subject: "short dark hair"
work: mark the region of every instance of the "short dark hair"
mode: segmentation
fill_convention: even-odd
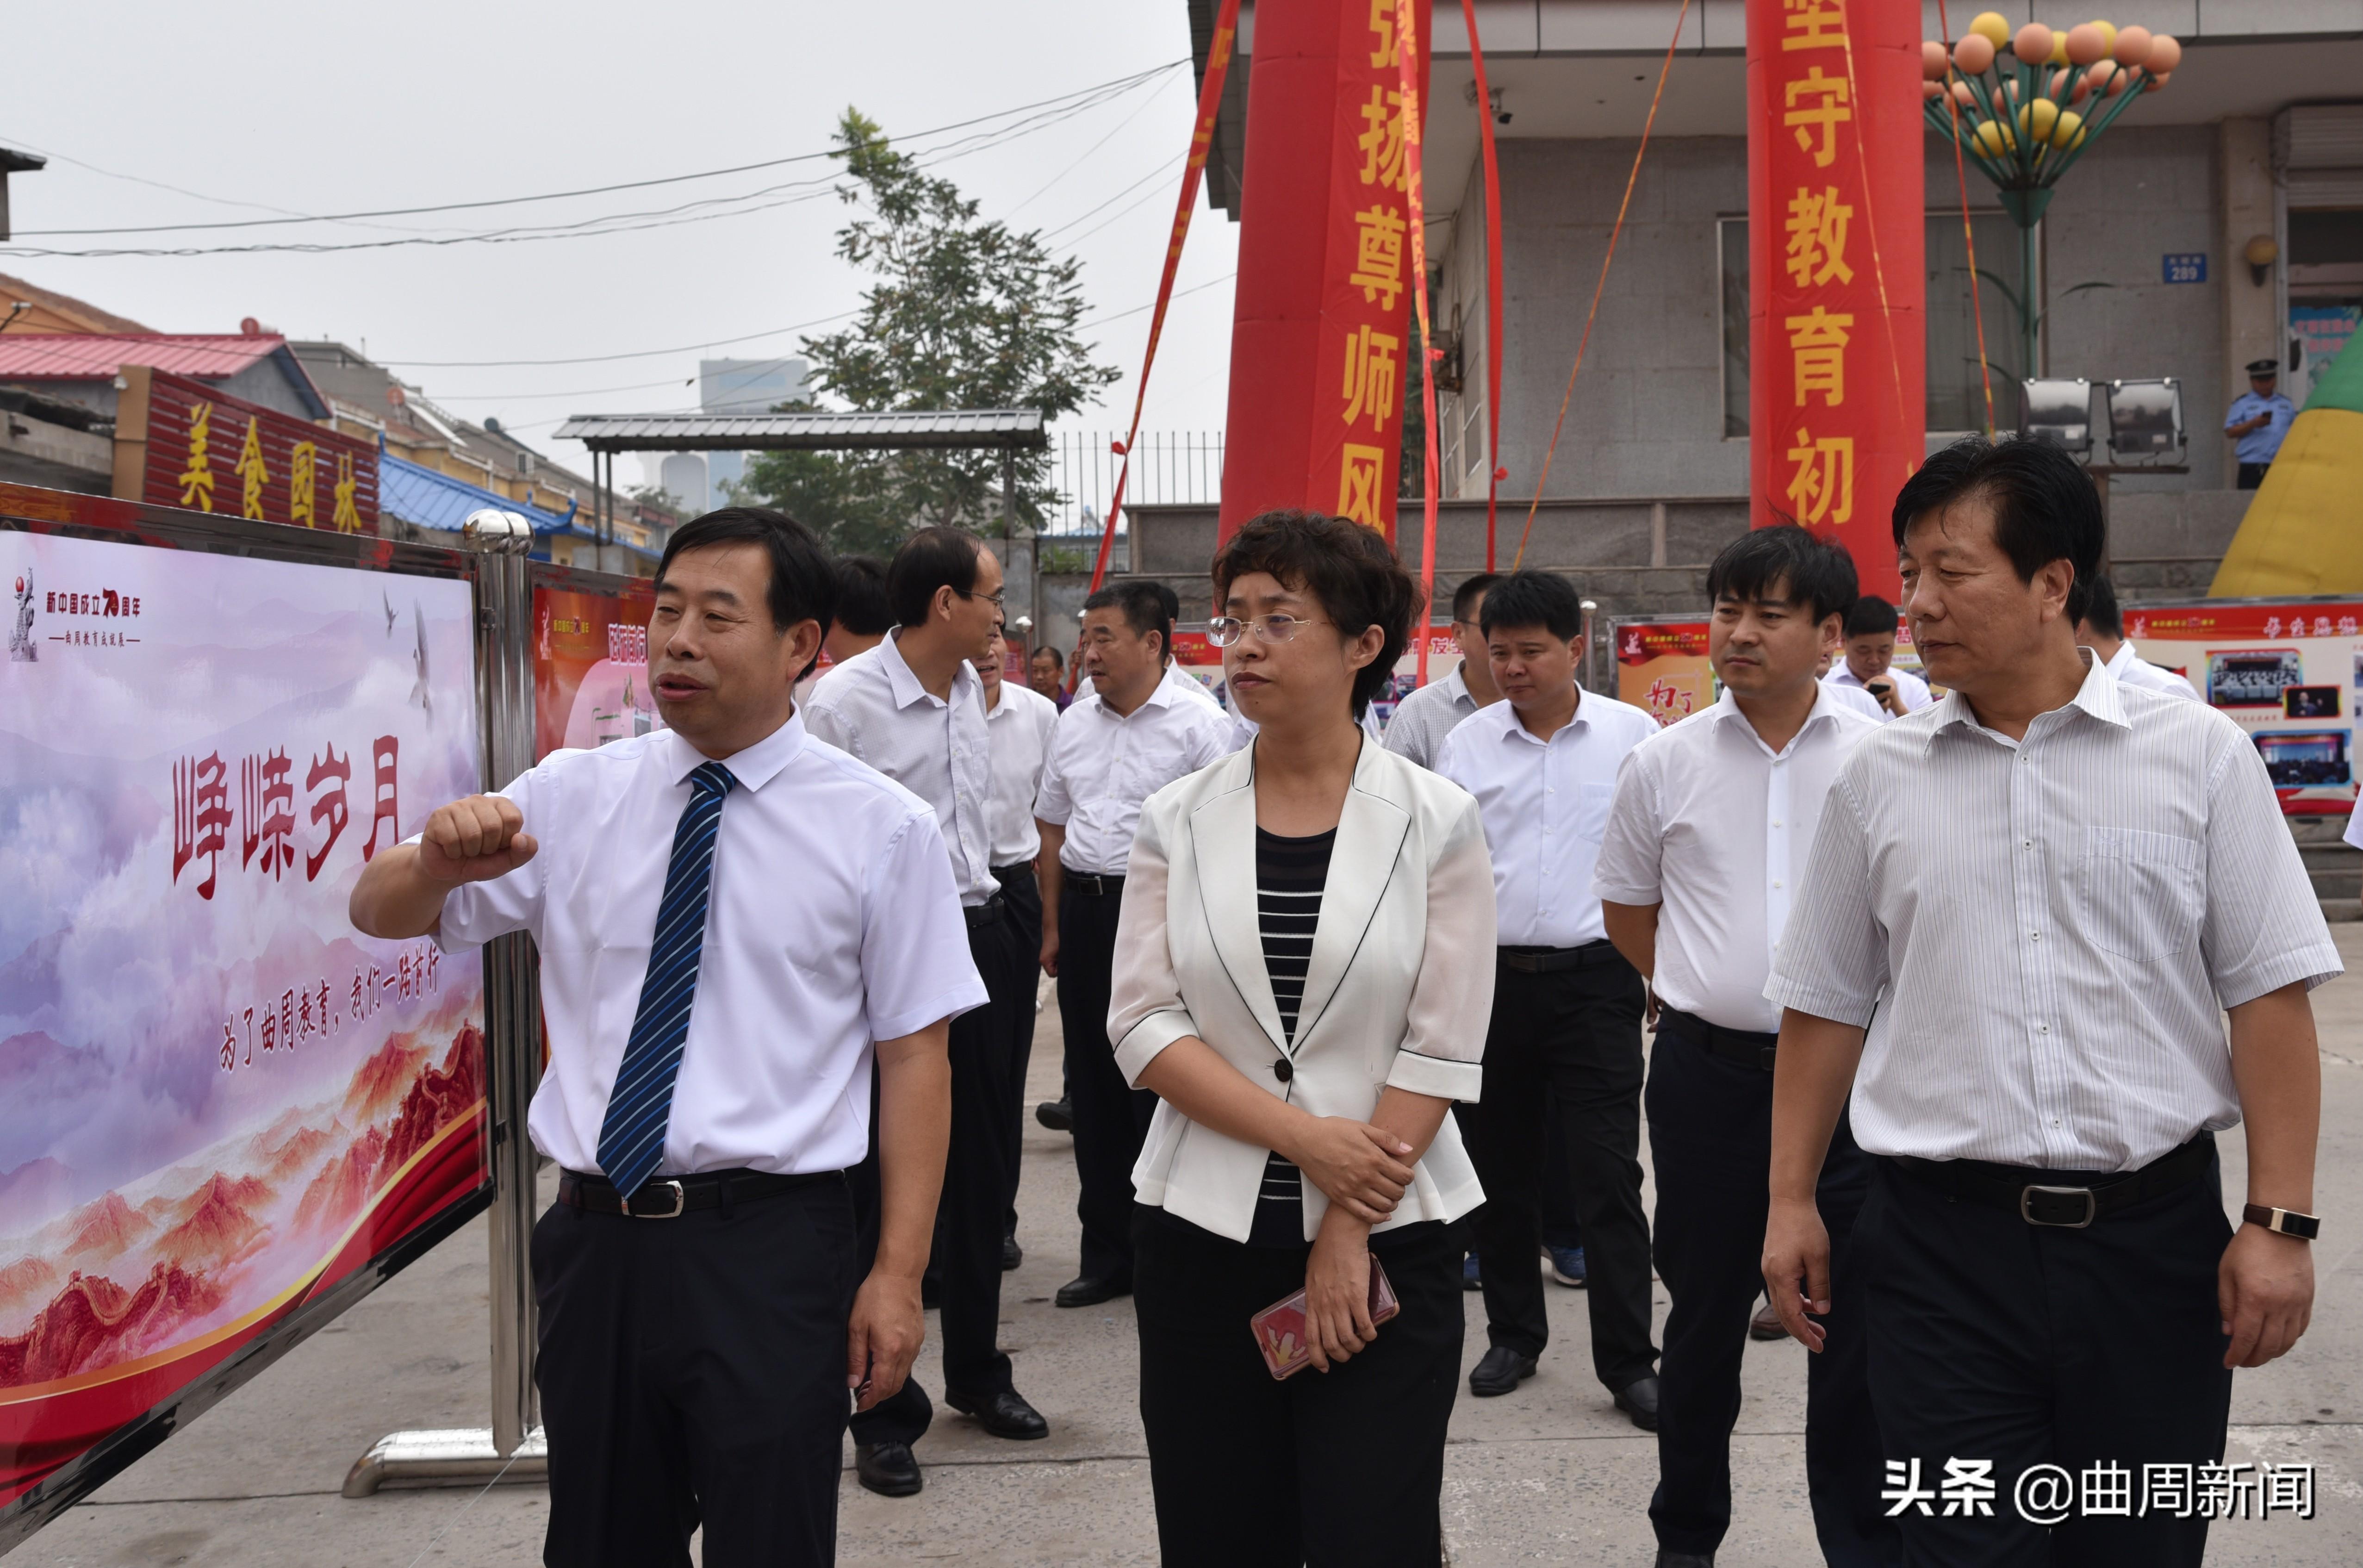
[[[1899,616],[1896,606],[1881,597],[1867,595],[1854,600],[1847,611],[1843,632],[1847,639],[1868,636],[1895,636],[1899,627]]]
[[[2089,581],[2086,609],[2079,620],[2104,637],[2122,639],[2124,633],[2121,608],[2111,580],[2106,574],[2095,573]]]
[[[963,595],[974,590],[983,545],[976,536],[960,528],[931,525],[910,535],[897,550],[886,573],[887,599],[897,624],[906,628],[926,623],[936,594],[946,585]]]
[[[1170,661],[1174,612],[1167,606],[1167,595],[1170,591],[1153,582],[1137,580],[1105,586],[1091,594],[1083,602],[1083,612],[1114,606],[1121,612],[1127,626],[1138,636],[1156,632],[1160,638],[1160,661]]]
[[[1054,668],[1063,670],[1065,661],[1059,650],[1054,645],[1046,642],[1033,650],[1028,660],[1048,655],[1053,662]]]
[[[1349,708],[1357,720],[1390,678],[1407,644],[1418,605],[1418,589],[1381,534],[1349,519],[1304,510],[1277,510],[1248,519],[1217,553],[1212,566],[1216,609],[1220,613],[1231,584],[1242,576],[1261,572],[1317,600],[1343,639],[1354,639],[1376,625],[1383,639],[1375,659],[1354,674]]]
[[[1892,513],[1893,539],[1900,550],[1911,523],[1969,496],[1984,496],[1994,507],[1994,538],[2024,584],[2051,561],[2067,560],[2075,573],[2065,607],[2070,625],[2085,618],[2092,580],[2106,549],[2106,524],[2091,476],[2061,448],[2032,439],[1991,440],[1975,435],[1962,438],[1927,459],[1900,489]]]
[[[1769,600],[1807,606],[1815,623],[1847,611],[1858,590],[1858,575],[1849,553],[1834,541],[1815,539],[1808,530],[1792,523],[1752,528],[1724,548],[1710,567],[1706,583],[1710,604],[1730,597],[1745,602]]]
[[[1463,580],[1455,590],[1451,603],[1453,620],[1465,622],[1472,618],[1471,613],[1488,591],[1502,580],[1502,573],[1488,572],[1472,575]]]
[[[854,635],[882,638],[896,624],[886,592],[887,567],[872,556],[852,555],[838,558],[834,564],[837,594],[834,623]]]
[[[825,631],[836,609],[836,574],[816,537],[808,528],[778,510],[751,506],[733,506],[708,512],[674,528],[665,547],[653,581],[661,589],[675,560],[686,551],[741,542],[763,545],[771,565],[766,600],[775,629],[782,632],[805,620],[817,620]]]
[[[1582,631],[1581,601],[1572,584],[1560,575],[1527,568],[1504,575],[1486,595],[1481,612],[1481,629],[1488,638],[1497,628],[1541,625],[1555,638],[1573,641]]]

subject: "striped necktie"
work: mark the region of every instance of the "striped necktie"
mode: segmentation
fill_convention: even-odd
[[[693,797],[679,819],[638,1011],[605,1111],[597,1152],[600,1167],[616,1189],[628,1198],[652,1176],[661,1160],[674,1087],[693,1004],[708,906],[713,853],[725,797],[737,780],[720,762],[707,762],[692,773]]]

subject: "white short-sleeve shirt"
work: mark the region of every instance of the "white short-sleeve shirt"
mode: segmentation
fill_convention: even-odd
[[[660,1173],[679,1174],[739,1167],[782,1173],[825,1172],[856,1165],[867,1152],[872,1041],[901,1037],[986,1003],[933,812],[914,795],[838,749],[812,741],[797,715],[763,740],[722,761],[738,781],[726,796],[716,834],[700,971]],[[535,859],[499,879],[459,885],[446,898],[436,940],[451,952],[512,931],[530,931],[540,949],[540,990],[551,1055],[527,1118],[535,1145],[566,1169],[593,1173],[607,1102],[636,1017],[676,829],[693,793],[689,775],[708,759],[666,729],[588,751],[556,751],[505,789],[539,844]]]
[[[1052,735],[1035,809],[1037,818],[1066,828],[1059,863],[1067,870],[1084,874],[1122,875],[1126,871],[1143,802],[1156,790],[1227,754],[1230,719],[1210,698],[1193,698],[1179,689],[1172,679],[1164,679],[1129,716],[1115,713],[1095,691],[1077,698],[1059,717]]]
[[[1046,762],[1049,740],[1060,713],[1055,703],[1029,688],[1005,678],[1000,684],[998,701],[985,711],[992,754],[992,803],[989,814],[992,865],[997,868],[1033,862],[1039,851],[1040,838],[1034,809]]]
[[[2107,661],[2106,669],[2123,684],[2192,701],[2202,700],[2189,681],[2168,670],[2139,658],[2134,644],[2124,639],[2115,654]]]

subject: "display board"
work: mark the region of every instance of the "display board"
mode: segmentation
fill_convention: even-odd
[[[533,661],[535,696],[535,758],[562,748],[590,748],[662,727],[649,684],[647,636],[654,605],[652,582],[636,578],[602,578],[594,573],[536,571],[532,591]]]
[[[1698,617],[1633,617],[1614,618],[1610,623],[1615,662],[1614,695],[1620,700],[1647,709],[1665,726],[1715,704],[1721,691],[1708,662],[1708,620]],[[1921,666],[1907,621],[1900,617],[1892,666],[1920,674]]]
[[[0,586],[12,590],[9,651],[0,673],[0,1547],[145,1450],[474,1211],[486,1184],[483,986],[477,959],[355,934],[347,903],[365,863],[419,828],[435,806],[480,788],[474,601],[467,580],[269,558],[274,535],[360,557],[361,545],[261,525],[190,519],[183,535],[215,528],[246,554],[158,547],[176,517],[117,502],[17,491],[0,496],[0,514],[46,521],[0,524]],[[381,567],[398,549],[370,541]]]
[[[2184,676],[2201,696],[2252,735],[2288,815],[2347,815],[2357,799],[2354,733],[2356,700],[2363,696],[2363,600],[2219,600],[2124,608],[2126,636],[2141,657]]]

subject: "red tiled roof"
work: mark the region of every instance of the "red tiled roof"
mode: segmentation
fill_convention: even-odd
[[[139,364],[199,380],[228,377],[284,349],[285,339],[278,335],[111,334],[0,334],[0,380],[94,380],[110,377],[124,364]]]

